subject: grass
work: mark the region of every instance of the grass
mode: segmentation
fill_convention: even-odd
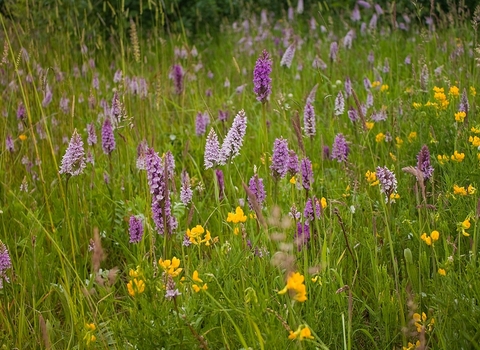
[[[407,31],[391,28],[390,14],[381,15],[376,28],[365,31],[347,15],[323,9],[312,14],[319,26],[309,30],[306,14],[290,21],[284,18],[263,27],[251,17],[247,33],[240,23],[225,25],[216,37],[187,38],[186,34],[168,36],[160,28],[148,33],[136,22],[134,30],[114,32],[108,41],[91,27],[82,32],[69,15],[67,29],[41,33],[27,20],[16,23],[2,16],[4,50],[0,78],[4,89],[1,100],[0,197],[1,241],[8,249],[13,267],[0,272],[4,287],[0,291],[0,343],[6,348],[82,349],[86,348],[263,349],[317,348],[322,349],[409,349],[478,348],[480,322],[478,244],[478,175],[480,156],[475,139],[480,131],[476,90],[478,80],[476,34],[469,21],[455,17],[455,26],[448,26],[448,16],[439,13],[435,29],[418,22],[413,14]],[[144,141],[162,157],[170,151],[175,160],[174,177],[167,183],[172,213],[179,225],[171,235],[158,235],[152,216],[148,172],[137,168],[138,145]],[[240,154],[225,165],[204,169],[205,140],[212,127],[222,143],[238,112],[244,109],[248,125]],[[313,182],[309,191],[302,188],[302,173],[275,180],[270,171],[274,141],[283,136],[290,150],[312,162]],[[81,175],[71,177],[58,172],[75,128],[92,158]],[[265,48],[272,58],[272,93],[265,105],[255,99],[252,80],[256,59]],[[102,127],[116,90],[125,112],[114,131],[116,149],[108,156],[102,149]],[[301,128],[306,99],[315,85],[316,135],[307,138],[292,122],[298,112]],[[378,173],[377,167],[387,167],[398,180],[397,198],[387,201],[376,178],[366,178],[367,171]],[[298,223],[305,223],[304,209],[309,198],[325,199],[321,213],[307,223],[310,236],[305,246],[296,237]],[[246,186],[255,173],[263,180],[267,197],[261,208],[249,210]],[[324,155],[339,133],[345,136],[350,150],[345,162]],[[417,156],[424,144],[429,148],[434,175],[426,181],[417,172]],[[138,244],[129,243],[129,220],[132,215],[142,219],[144,235]],[[184,205],[180,199],[182,169],[188,172],[194,200]],[[177,94],[169,74],[174,63],[185,69],[184,89]],[[283,50],[294,41],[297,45],[292,68],[279,66]],[[204,230],[200,244],[184,245],[186,232],[200,224]],[[349,119],[347,110],[361,111],[370,91],[374,103],[362,113],[366,123]],[[463,122],[455,119],[464,90],[470,106]],[[195,121],[199,112],[209,116],[205,133],[196,135]],[[88,146],[86,127],[93,122],[99,142]],[[345,98],[345,110],[337,115],[334,103],[340,90]],[[350,49],[344,46],[343,38],[351,28],[357,33]],[[329,60],[330,43],[336,40],[340,49],[335,60]],[[226,220],[239,206],[244,210],[245,219]],[[326,63],[326,69],[311,67],[316,55]],[[362,9],[362,18],[368,25],[374,9]],[[222,170],[224,177],[223,197],[215,170]],[[355,95],[346,96],[345,80],[349,77]],[[386,112],[386,120],[373,122],[376,113]],[[229,112],[226,121],[218,121],[219,110]],[[44,100],[49,88],[54,96],[49,104]],[[291,219],[292,206],[296,207],[301,216]],[[167,288],[180,294],[166,299]],[[20,104],[25,107],[22,118],[16,118]],[[364,77],[374,84],[369,90],[364,87]],[[120,70],[123,78],[114,83],[114,74]],[[14,151],[7,147],[7,137],[13,139]]]

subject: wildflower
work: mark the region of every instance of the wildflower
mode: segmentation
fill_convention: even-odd
[[[374,127],[375,123],[373,122],[367,122],[365,123],[368,130],[370,130]]]
[[[423,311],[422,314],[414,313],[413,315],[413,319],[415,323],[415,327],[416,327],[418,333],[427,332],[432,332],[435,321],[434,318],[430,318],[432,319],[427,323],[427,317],[426,315]]]
[[[371,84],[371,88],[375,88],[381,85],[381,82],[377,80],[375,82],[374,80]]]
[[[113,130],[113,128],[111,122],[109,118],[106,118],[103,124],[102,129],[102,146],[104,154],[109,155],[115,150],[116,146]]]
[[[468,216],[460,225],[460,230],[462,234],[462,235],[467,237],[471,235],[466,232],[467,228],[468,230],[471,226],[470,219]]]
[[[294,43],[289,46],[288,47],[282,57],[280,64],[280,66],[285,66],[288,68],[290,68],[294,57],[295,51],[295,43]]]
[[[315,338],[311,335],[311,331],[308,326],[304,325],[302,325],[298,327],[298,328],[295,332],[291,331],[288,337],[288,339],[294,340],[298,338],[301,342],[302,341],[305,339],[313,339]]]
[[[229,160],[231,160],[240,154],[240,150],[243,144],[243,141],[246,133],[247,123],[247,118],[245,114],[244,110],[240,110],[234,119],[231,127],[227,133],[220,150],[219,163],[223,165]]]
[[[470,136],[468,141],[473,145],[471,146],[478,147],[476,148],[480,147],[480,138],[476,136],[472,137],[473,136]]]
[[[179,267],[181,262],[179,258],[174,257],[170,260],[171,259],[164,260],[161,258],[158,262],[159,266],[161,266],[165,273],[170,276],[173,277],[177,277],[183,270],[184,269]]]
[[[344,86],[345,88],[345,98],[349,99],[348,98],[352,95],[352,89],[351,80],[348,76],[345,80]]]
[[[380,88],[380,91],[383,92],[388,91],[389,87],[387,84],[382,84]]]
[[[470,93],[472,96],[476,96],[476,91],[475,87],[471,86],[470,87]]]
[[[346,162],[349,153],[349,149],[348,144],[344,136],[341,133],[336,135],[332,148],[332,159],[336,159],[339,162]]]
[[[235,213],[231,212],[228,213],[227,222],[231,222],[235,224],[239,223],[240,222],[245,222],[247,219],[247,217],[245,216],[243,211],[241,207],[239,206],[236,207]]]
[[[442,165],[449,161],[449,157],[446,155],[437,155],[437,159],[440,164]]]
[[[442,276],[446,276],[446,270],[442,268],[439,268],[438,270],[438,274]]]
[[[269,53],[265,49],[257,60],[254,70],[254,76],[253,80],[254,86],[254,92],[257,96],[257,100],[263,103],[265,103],[271,93],[271,80],[270,75],[272,71],[272,61],[270,58]]]
[[[257,173],[249,180],[249,188],[251,192],[252,192],[260,208],[261,208],[266,198],[266,195],[263,182],[263,179],[259,178]],[[249,196],[248,199],[248,204],[250,209],[253,210],[253,202],[252,204]]]
[[[409,133],[408,137],[407,137],[409,142],[412,143],[417,137],[417,132],[413,131]]]
[[[428,147],[425,145],[423,145],[418,155],[417,156],[417,169],[421,171],[425,180],[426,180],[430,179],[433,174],[434,170],[430,163],[430,155]]]
[[[385,140],[385,134],[381,133],[378,133],[375,138],[376,142],[379,143]]]
[[[375,172],[370,172],[372,171],[368,170],[365,175],[367,181],[370,185],[371,186],[375,186],[379,184],[379,180],[378,180]]]
[[[202,290],[207,290],[208,288],[207,283],[205,283],[201,288],[198,284],[193,284],[192,287],[196,293],[200,292]],[[192,278],[193,281],[199,283],[203,283],[203,280],[199,278],[199,274],[197,270],[196,269],[193,273]]]
[[[467,195],[467,191],[466,190],[463,186],[461,187],[455,184],[454,184],[453,188],[454,192],[454,194],[459,195],[465,196]]]
[[[281,178],[285,177],[288,170],[289,153],[288,148],[288,143],[286,139],[281,138],[279,139],[277,138],[274,143],[273,153],[272,158],[272,162],[270,166],[271,175],[273,176],[275,180],[279,180]]]
[[[165,174],[168,179],[168,173],[165,172],[164,166],[166,166],[162,160],[154,150],[153,148],[148,148],[145,158],[148,182],[150,188],[150,192],[152,196],[152,204],[151,206],[153,219],[155,223],[157,232],[160,234],[164,234],[166,230],[171,235],[177,227],[177,222],[175,218],[171,213],[171,204],[167,192]],[[166,221],[164,223],[164,216]]]
[[[287,282],[286,287],[277,293],[280,294],[284,294],[290,290],[293,295],[294,300],[301,302],[307,301],[306,288],[304,281],[304,276],[297,272],[295,273],[291,272],[287,278]]]
[[[318,88],[318,84],[316,84],[312,89],[307,97],[306,102],[307,103],[313,104],[315,102],[315,98],[316,92]]]
[[[51,102],[53,97],[53,93],[52,92],[49,84],[46,84],[45,90],[44,93],[44,97],[42,101],[42,107],[47,107]]]
[[[293,177],[300,171],[300,167],[298,157],[294,151],[293,150],[289,150],[289,155],[287,167],[289,175]]]
[[[394,173],[389,170],[388,168],[384,167],[377,167],[376,171],[376,175],[380,184],[381,188],[381,193],[384,193],[386,197],[387,202],[390,198],[391,194],[396,193],[397,185],[397,181]]]
[[[0,289],[3,289],[3,280],[5,280],[8,284],[10,280],[5,272],[9,269],[12,268],[12,265],[8,249],[2,241],[0,241]]]
[[[143,224],[141,218],[135,217],[136,216],[131,216],[129,221],[129,225],[130,243],[136,243],[140,242],[143,236],[144,231]]]
[[[461,111],[454,114],[454,116],[456,121],[462,123],[463,123],[466,116],[466,113],[463,111]]]
[[[305,158],[301,160],[300,168],[302,176],[302,185],[306,190],[310,190],[311,186],[313,182],[313,174],[311,161],[307,158]]]
[[[350,120],[353,122],[357,121],[359,118],[358,113],[356,109],[352,107],[351,106],[348,110],[347,114]]]
[[[14,142],[11,136],[12,135],[7,135],[5,143],[6,143],[6,148],[9,152],[13,153],[15,149],[14,148]]]
[[[320,218],[322,214],[323,210],[323,203],[320,203],[317,198],[308,198],[308,199],[305,205],[304,212],[304,217],[306,221],[307,225],[310,222],[314,221],[316,218]],[[315,211],[314,208],[314,202],[315,204]]]
[[[182,66],[178,64],[177,64],[172,67],[170,74],[170,79],[172,79],[174,83],[175,91],[176,94],[179,95],[183,92],[184,87],[183,84],[184,76],[184,72]]]
[[[170,300],[173,299],[174,299],[181,294],[177,288],[176,289],[176,284],[171,275],[169,275],[165,278],[167,279],[166,287],[166,291],[165,298]]]
[[[337,57],[338,51],[338,45],[335,41],[330,44],[330,50],[329,57],[332,62],[335,62]]]
[[[217,134],[212,127],[207,137],[205,148],[204,159],[204,164],[206,170],[220,163],[220,147]]]
[[[131,280],[127,283],[127,287],[129,295],[133,297],[136,295],[138,295],[144,292],[145,288],[145,282],[141,279],[133,278],[135,279]]]
[[[449,90],[449,95],[453,97],[458,97],[459,95],[459,88],[456,86],[451,86]]]
[[[305,134],[307,137],[311,137],[315,136],[316,130],[315,112],[314,111],[313,105],[307,102],[305,106],[304,113],[304,130]]]
[[[195,127],[195,131],[197,136],[201,136],[201,135],[205,134],[207,125],[209,124],[209,117],[207,113],[204,113],[198,112],[196,119]]]
[[[83,146],[83,142],[80,135],[78,134],[76,129],[75,129],[69,144],[62,161],[59,172],[61,174],[66,174],[69,176],[77,176],[81,174],[86,167],[85,158],[85,154]]]
[[[88,136],[87,141],[88,145],[91,146],[95,145],[97,142],[97,136],[95,131],[95,127],[94,123],[90,123],[88,124],[87,125],[87,132]]]
[[[224,175],[222,171],[223,170],[217,169],[216,168],[215,173],[219,189],[219,200],[222,200],[224,197],[225,190],[224,179]]]
[[[344,97],[341,90],[339,92],[335,100],[335,105],[334,109],[335,111],[335,115],[341,115],[344,113],[345,103]]]
[[[471,195],[475,193],[476,192],[476,188],[475,188],[470,184],[467,189],[468,194]]]
[[[188,174],[184,169],[181,174],[181,182],[180,199],[182,203],[186,206],[187,205],[191,202],[193,194],[190,183],[190,178]]]
[[[465,156],[465,154],[463,153],[459,153],[455,150],[453,155],[451,156],[451,160],[457,162],[462,162],[464,160]]]

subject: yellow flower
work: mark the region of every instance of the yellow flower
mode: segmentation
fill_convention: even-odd
[[[446,155],[437,155],[437,159],[441,165],[442,165],[449,161],[449,157]]]
[[[137,294],[137,295],[143,293],[145,289],[145,283],[144,281],[140,279],[134,278],[135,279],[131,280],[127,283],[127,287],[129,295],[133,297]]]
[[[87,330],[89,331],[93,331],[97,328],[96,327],[94,323],[87,323],[86,326]]]
[[[418,110],[419,109],[422,107],[422,104],[417,102],[413,102],[412,104],[413,108]]]
[[[454,97],[458,97],[459,95],[459,88],[456,86],[451,86],[449,90],[449,95],[450,95]]]
[[[130,269],[129,272],[129,276],[133,278],[138,277],[142,276],[141,275],[141,271],[140,266],[137,266],[136,270]]]
[[[390,199],[393,203],[395,199],[399,199],[400,197],[401,196],[397,193],[391,193],[390,195]]]
[[[439,88],[436,86],[435,85],[433,89],[435,93],[443,93],[444,91],[444,89],[443,88]]]
[[[192,287],[196,294],[197,293],[198,293],[203,290],[204,291],[208,289],[208,288],[207,284],[205,284],[201,287],[195,284]]]
[[[401,147],[404,141],[399,137],[397,135],[396,139],[396,143],[397,147]]]
[[[476,96],[476,89],[472,86],[470,86],[469,90],[470,88],[470,93],[472,96]]]
[[[377,134],[375,139],[377,143],[378,143],[382,142],[385,138],[385,134],[381,133],[379,133]]]
[[[306,287],[304,284],[304,276],[297,272],[295,273],[290,273],[287,279],[287,284],[284,289],[283,289],[277,293],[280,294],[285,294],[288,290],[292,290],[295,294],[293,297],[296,301],[303,302],[307,300],[306,291]]]
[[[326,197],[322,197],[320,201],[320,202],[322,209],[325,209],[327,206],[327,202],[325,198]]]
[[[480,138],[476,136],[472,137],[471,135],[468,140],[472,145],[472,146],[476,147],[480,147]]]
[[[432,245],[432,240],[430,236],[427,236],[426,232],[425,234],[424,232],[421,236],[421,238],[428,246]]]
[[[202,283],[204,281],[199,278],[199,276],[198,272],[196,269],[193,273],[192,278],[193,281]]]
[[[371,130],[374,126],[375,123],[373,122],[367,122],[365,123],[368,130]]]
[[[413,320],[415,321],[415,325],[418,333],[422,333],[422,331],[431,332],[433,328],[435,322],[434,318],[430,318],[432,319],[427,323],[426,324],[427,318],[426,314],[423,311],[422,314],[414,313],[413,316]],[[427,328],[425,327],[427,324]]]
[[[382,92],[386,91],[390,88],[389,87],[387,84],[383,84],[382,86],[381,84],[380,91]]]
[[[289,181],[291,184],[295,185],[296,183],[296,179],[294,175]]]
[[[19,138],[21,141],[25,141],[27,138],[27,136],[25,134],[21,134],[20,136],[19,134]]]
[[[463,187],[457,186],[459,185],[454,184],[453,188],[454,192],[454,194],[459,195],[467,196],[467,192],[465,188]]]
[[[465,154],[463,153],[457,153],[459,152],[455,150],[453,156],[452,154],[451,159],[452,161],[461,162],[464,160],[465,156]]]
[[[247,220],[247,217],[245,216],[243,211],[240,206],[237,206],[235,213],[228,213],[227,222],[231,222],[235,223],[244,222]]]
[[[470,184],[467,189],[468,194],[470,194],[470,195],[475,193],[476,192],[476,188],[475,188]]]
[[[180,264],[180,259],[179,259],[175,257],[174,256],[172,260],[164,260],[161,258],[158,263],[164,269],[166,273],[172,277],[176,277],[182,272],[183,268],[179,268]]]
[[[470,131],[477,134],[480,133],[480,128],[472,127]]]
[[[412,94],[413,92],[413,87],[408,87],[405,89],[405,93],[408,94]]]
[[[389,152],[389,154],[393,161],[396,161],[397,159],[395,155],[393,153]]]
[[[287,339],[294,340],[298,338],[301,341],[305,339],[305,338],[310,339],[314,339],[314,338],[311,333],[311,331],[308,326],[304,325],[300,325],[296,331],[295,332],[291,331]]]
[[[440,233],[437,231],[435,230],[431,232],[430,237],[431,237],[433,241],[437,241],[439,238]]]
[[[238,233],[240,232],[238,227],[235,227],[234,230],[234,234],[236,235],[240,234]]]
[[[441,276],[446,276],[446,270],[441,268],[440,269],[439,267],[438,272]]]
[[[417,132],[413,131],[409,133],[408,138],[408,140],[411,144],[417,137]]]
[[[371,85],[372,88],[375,88],[381,85],[380,81],[373,81]]]
[[[466,113],[463,111],[459,111],[461,112],[458,112],[454,114],[455,118],[456,121],[462,123],[463,123],[466,116]]]
[[[96,339],[95,335],[91,335],[90,340],[90,342],[95,342],[96,340]]]

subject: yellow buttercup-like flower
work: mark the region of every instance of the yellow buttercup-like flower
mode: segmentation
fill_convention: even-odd
[[[378,133],[375,138],[376,142],[379,143],[385,140],[385,136],[386,138],[385,134],[381,133]]]
[[[441,268],[440,269],[439,267],[438,272],[441,276],[446,276],[446,270]]]
[[[163,268],[166,273],[172,277],[177,277],[183,270],[183,268],[179,268],[181,260],[179,259],[175,257],[174,256],[172,260],[164,260],[161,258],[158,263]]]
[[[459,95],[459,88],[456,86],[451,86],[449,90],[449,95],[454,97],[458,97]]]
[[[457,186],[459,185],[454,184],[453,188],[454,192],[454,194],[459,195],[467,196],[467,192],[465,188],[463,187]]]
[[[295,293],[294,294],[293,298],[299,302],[303,302],[307,300],[306,291],[306,287],[304,283],[304,276],[297,272],[295,273],[290,273],[287,279],[287,284],[284,289],[278,292],[278,294],[284,294],[290,290]]]
[[[134,279],[130,281],[127,283],[127,287],[129,295],[133,297],[136,295],[143,293],[145,289],[145,283],[144,281],[140,279],[134,278]]]
[[[458,112],[454,114],[455,118],[456,121],[459,122],[463,123],[466,116],[466,113],[463,111],[459,111],[461,112]]]
[[[294,340],[297,339],[301,341],[305,339],[314,339],[314,338],[311,333],[311,331],[307,325],[300,325],[296,331],[295,332],[291,331],[290,332],[288,339]]]
[[[247,216],[245,216],[243,211],[241,207],[239,206],[238,205],[234,213],[228,213],[227,222],[237,223],[241,222],[245,222],[247,220]]]
[[[463,153],[459,153],[459,152],[455,150],[453,155],[451,156],[451,160],[457,162],[462,162],[464,159],[465,158],[465,154]]]

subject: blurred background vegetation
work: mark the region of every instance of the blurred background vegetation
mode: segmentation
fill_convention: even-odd
[[[97,33],[82,33],[82,35],[101,34],[107,37],[128,27],[132,18],[142,30],[142,35],[149,35],[152,31],[162,29],[170,34],[181,33],[188,35],[210,35],[221,29],[221,25],[258,14],[265,8],[270,16],[285,17],[289,7],[297,8],[298,0],[0,0],[0,11],[6,17],[16,21],[27,21],[27,28],[45,32],[78,30],[84,27]],[[376,2],[388,13],[394,12],[399,16],[406,12],[415,16],[429,16],[432,10],[435,15],[453,10],[461,12],[459,16],[468,17],[474,10],[477,0],[447,0],[377,1],[367,0],[373,6]],[[357,0],[342,0],[332,1],[304,0],[304,12],[296,16],[310,16],[314,13],[327,11],[342,14],[349,14]]]

